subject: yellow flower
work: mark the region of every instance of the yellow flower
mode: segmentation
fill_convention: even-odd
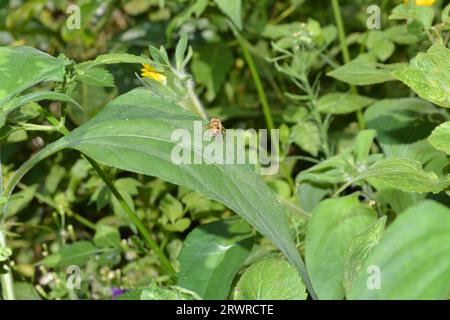
[[[416,5],[419,6],[431,6],[437,1],[435,0],[415,0]],[[407,0],[403,0],[404,3],[407,4],[410,2]]]
[[[141,76],[149,78],[159,82],[165,85],[166,83],[166,76],[161,72],[155,70],[151,65],[147,64],[143,64],[143,68],[141,70]]]

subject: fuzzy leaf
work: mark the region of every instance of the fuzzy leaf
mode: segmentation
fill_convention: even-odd
[[[251,266],[245,271],[236,285],[234,299],[237,300],[306,300],[306,296],[305,287],[294,268],[285,261],[278,259],[268,259]]]

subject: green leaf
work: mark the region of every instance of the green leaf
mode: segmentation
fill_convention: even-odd
[[[38,184],[27,187],[24,187],[21,191],[14,194],[14,198],[10,199],[5,209],[5,213],[6,217],[10,217],[15,215],[24,209],[27,208],[30,203],[34,198],[38,188]]]
[[[242,30],[241,4],[241,0],[214,0],[214,1],[222,12],[229,17],[239,30]]]
[[[62,101],[71,103],[77,107],[82,110],[82,107],[75,100],[68,96],[64,94],[56,92],[50,92],[44,91],[46,92],[37,92],[31,93],[24,95],[19,96],[10,100],[6,103],[0,106],[0,126],[4,125],[5,120],[8,115],[22,106],[26,104],[43,100],[49,100]]]
[[[301,208],[307,212],[311,212],[329,192],[326,185],[317,184],[309,182],[302,182],[298,184],[298,188],[299,204],[300,208]]]
[[[0,105],[15,95],[36,84],[43,81],[63,81],[66,61],[61,58],[56,58],[38,50],[30,47],[0,47],[0,73],[2,76],[2,80],[0,83]]]
[[[447,121],[434,129],[431,135],[428,139],[428,140],[435,148],[444,152],[447,154],[450,154],[450,121]]]
[[[142,64],[146,63],[150,65],[151,61],[147,56],[138,56],[130,54],[124,53],[110,53],[108,54],[104,54],[97,56],[95,60],[83,62],[75,66],[75,70],[80,73],[89,69],[103,65],[106,65],[122,63],[131,63]]]
[[[305,151],[316,157],[319,153],[321,142],[320,134],[318,126],[314,122],[309,121],[305,122],[302,122],[298,124],[291,128],[291,133],[293,141],[301,148]]]
[[[430,143],[426,140],[430,135],[433,129],[440,124],[448,119],[443,110],[434,106],[430,103],[421,99],[415,98],[404,98],[402,99],[389,99],[381,100],[372,105],[365,111],[364,118],[367,128],[373,129],[377,131],[377,139],[380,144],[384,154],[388,157],[401,157],[408,158],[419,161],[425,165],[426,169],[440,172],[447,162],[446,155],[432,147]]]
[[[366,262],[361,272],[355,280],[348,297],[350,299],[406,299],[410,300],[427,299],[447,299],[450,292],[450,209],[434,201],[427,200],[403,212],[390,226]],[[372,287],[368,288],[368,281],[377,274],[366,273],[370,266],[377,266],[380,271],[381,288],[377,289]]]
[[[420,202],[426,198],[427,194],[425,193],[408,192],[397,189],[386,183],[380,180],[375,181],[373,179],[369,182],[373,187],[377,189],[377,193],[376,200],[381,206],[385,206],[389,205],[395,213],[400,213],[405,210],[409,207],[414,205]]]
[[[371,30],[369,34],[366,45],[370,51],[372,53],[381,61],[385,61],[392,55],[395,50],[395,44],[389,39],[388,34],[380,30]]]
[[[38,263],[50,268],[63,267],[71,265],[75,265],[80,266],[84,265],[94,255],[99,252],[94,246],[91,242],[85,241],[80,241],[75,243],[63,246],[59,251],[59,252],[48,256]]]
[[[252,228],[240,218],[236,217],[218,221],[198,227],[191,232],[184,242],[182,250],[178,259],[180,263],[180,271],[178,275],[178,285],[182,287],[193,291],[200,295],[203,299],[227,299],[231,284],[240,267],[249,254],[253,244]]]
[[[316,293],[319,299],[342,299],[346,296],[343,284],[345,268],[345,253],[353,238],[367,228],[376,218],[376,213],[370,208],[359,203],[358,198],[358,193],[353,195],[322,201],[314,210],[308,225],[305,242],[306,264]]]
[[[120,242],[121,240],[119,231],[117,229],[107,225],[106,225],[101,224],[96,226],[96,231],[95,235],[93,239],[94,244],[98,247],[118,247],[120,246]]]
[[[344,285],[347,296],[354,280],[359,273],[362,267],[383,235],[387,217],[385,216],[376,221],[365,230],[354,238],[351,241],[345,253]]]
[[[184,214],[182,204],[174,197],[170,194],[166,194],[160,203],[160,208],[163,214],[167,216],[172,223],[173,223],[180,218],[182,218]]]
[[[193,136],[193,121],[202,121],[197,116],[168,101],[153,95],[151,91],[143,89],[136,89],[113,100],[92,119],[73,131],[67,136],[41,150],[32,161],[37,161],[64,148],[76,149],[101,163],[121,169],[157,177],[169,182],[187,187],[227,206],[239,214],[262,234],[272,241],[288,258],[301,274],[303,279],[308,279],[302,260],[291,238],[287,225],[284,210],[274,193],[248,165],[192,164],[175,164],[172,160],[172,153],[179,141],[170,139],[175,129],[185,129]],[[202,154],[203,144],[193,143],[190,148],[197,156]]]
[[[94,67],[84,71],[77,75],[77,79],[89,85],[95,86],[110,87],[114,87],[114,78],[112,74],[104,68],[98,67]]]
[[[425,53],[419,53],[411,62],[409,66],[405,66],[392,72],[393,76],[407,85],[421,97],[443,107],[450,108],[450,49],[439,44],[435,44]]]
[[[15,298],[18,300],[41,300],[41,298],[36,290],[32,284],[24,282],[20,282],[16,281],[14,282],[14,286]]]
[[[66,172],[65,168],[59,165],[55,164],[51,167],[49,174],[48,172],[48,174],[45,179],[45,190],[50,194],[54,194],[56,191],[59,184],[63,178],[65,176]]]
[[[189,218],[183,218],[179,219],[173,223],[164,225],[164,228],[172,232],[182,232],[189,228],[191,221]]]
[[[429,192],[438,193],[446,187],[450,185],[450,178],[448,177],[440,179],[434,172],[425,172],[422,167],[421,163],[417,161],[404,158],[386,158],[378,161],[368,169],[369,170],[360,176],[366,179],[374,179],[379,180],[393,187],[404,191],[417,192]]]
[[[372,147],[373,143],[373,141],[376,135],[376,130],[372,130],[368,129],[370,130],[364,130],[359,132],[356,138],[355,144],[354,147],[355,161],[357,165],[363,165],[367,162],[371,147]]]
[[[441,18],[442,22],[447,22],[449,17],[450,11],[450,3],[442,10],[441,14]]]
[[[332,114],[346,114],[354,112],[362,109],[366,107],[376,101],[374,99],[351,93],[331,93],[320,97],[318,104],[318,110],[323,113]]]
[[[391,68],[394,66],[385,65],[381,65],[369,57],[365,56],[359,56],[359,57],[340,67],[326,74],[336,79],[350,84],[362,86],[382,83],[395,80],[395,79],[391,74]]]
[[[393,9],[389,19],[394,20],[411,20],[409,19],[415,20],[421,23],[423,27],[427,28],[431,27],[434,17],[434,10],[432,7],[422,6],[411,6],[407,4],[401,4]]]
[[[207,101],[212,101],[220,91],[228,73],[233,65],[233,56],[231,51],[225,43],[221,42],[214,44],[205,46],[197,50],[194,56],[192,64],[192,71],[195,78],[198,83],[206,86],[207,91],[206,94]]]
[[[165,288],[159,287],[156,283],[152,281],[149,287],[142,289],[140,296],[140,300],[199,300],[200,298],[193,292],[183,288],[175,286],[171,286],[170,288]]]
[[[306,300],[306,296],[305,287],[301,279],[298,275],[294,268],[285,261],[280,259],[267,259],[263,261],[252,265],[244,272],[236,286],[234,296],[234,300]]]

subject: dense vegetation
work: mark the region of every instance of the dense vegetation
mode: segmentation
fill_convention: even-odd
[[[3,299],[448,299],[450,295],[450,48],[450,6],[447,1],[294,0],[209,0],[53,1],[0,1],[0,145],[1,149],[0,218],[0,281]],[[188,145],[192,152],[230,137],[232,129],[278,129],[278,139],[273,138],[267,148],[280,159],[273,174],[259,175],[264,165],[208,163],[192,164],[174,163],[172,152],[177,145],[170,137],[179,128],[194,134],[193,121],[202,121],[203,130],[215,132],[211,140]],[[251,139],[257,131],[245,131]]]

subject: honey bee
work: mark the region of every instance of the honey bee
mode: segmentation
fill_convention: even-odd
[[[207,127],[210,131],[213,137],[217,137],[219,134],[223,134],[225,133],[225,129],[222,124],[219,118],[214,117],[212,118],[211,118],[210,122],[207,126]]]

